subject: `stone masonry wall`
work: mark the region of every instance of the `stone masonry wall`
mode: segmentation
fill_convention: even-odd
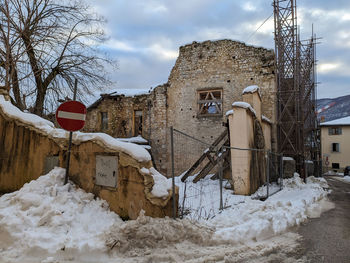
[[[274,54],[273,50],[248,46],[243,43],[229,40],[220,40],[218,41],[207,41],[200,43],[194,42],[191,44],[180,47],[179,56],[169,78],[168,101],[168,128],[172,125],[176,128],[186,133],[206,142],[211,143],[218,137],[223,130],[222,122],[226,121],[225,112],[232,109],[231,104],[235,101],[242,101],[242,90],[250,85],[257,85],[261,88],[262,104],[262,113],[274,122],[276,118],[276,102],[275,95],[276,91],[274,69]],[[217,88],[222,89],[223,101],[223,112],[221,116],[201,117],[197,116],[198,109],[197,98],[197,91],[200,89],[212,89]],[[273,147],[275,147],[276,135],[275,127],[273,130]],[[181,160],[176,160],[176,162],[181,162]],[[194,159],[199,158],[195,156]]]
[[[139,110],[143,111],[143,116],[146,116],[147,112],[147,95],[140,95],[133,97],[125,97],[124,95],[120,95],[110,96],[107,95],[102,97],[101,103],[96,103],[97,105],[88,108],[88,112],[86,122],[86,126],[84,127],[84,131],[91,132],[104,132],[114,137],[121,138],[126,138],[134,136],[134,128],[133,123],[134,111]],[[108,116],[108,129],[102,131],[101,124],[101,112],[107,112]],[[147,129],[143,129],[142,137],[147,137]]]
[[[156,87],[149,96],[151,103],[150,109],[146,118],[145,128],[148,132],[148,136],[144,138],[149,139],[151,147],[151,151],[153,159],[153,164],[155,165],[156,169],[165,174],[167,173],[167,163],[168,159],[167,152],[167,134],[169,133],[168,120],[168,112],[167,110],[168,104],[167,100],[168,96],[168,85],[164,84]]]

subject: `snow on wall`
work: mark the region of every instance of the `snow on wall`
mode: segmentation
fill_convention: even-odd
[[[262,120],[270,124],[272,124],[272,121],[264,115],[262,115]]]
[[[243,90],[242,95],[244,95],[245,94],[258,92],[258,93],[261,99],[261,95],[259,86],[255,85],[252,85],[247,87]]]
[[[233,114],[235,112],[232,110],[230,110],[226,112],[225,116],[228,116]]]
[[[232,106],[234,107],[238,107],[248,109],[253,113],[255,117],[257,116],[256,112],[250,104],[246,102],[241,101],[237,101],[233,103]]]

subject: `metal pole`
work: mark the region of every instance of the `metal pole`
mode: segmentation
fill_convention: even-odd
[[[266,198],[270,197],[269,196],[269,181],[270,165],[270,153],[268,150],[267,155],[267,194]]]
[[[220,208],[218,209],[223,210],[223,193],[222,189],[223,185],[223,160],[220,160],[219,175],[219,179],[220,195]],[[222,153],[221,154],[222,156]]]
[[[172,189],[173,213],[173,218],[176,219],[176,210],[175,193],[175,183],[174,166],[174,145],[173,130],[173,126],[170,127],[171,146],[171,163],[172,181]]]
[[[64,184],[67,184],[68,182],[69,174],[70,160],[71,150],[72,140],[72,136],[73,132],[70,132],[69,135],[69,140],[67,156],[66,169],[65,179]],[[77,100],[76,99],[77,87],[77,79],[75,79],[74,88],[73,101]]]
[[[283,154],[281,154],[280,157],[280,190],[282,190],[283,184],[283,171],[284,173],[283,164]]]
[[[187,187],[187,183],[185,180],[185,185],[183,195],[182,209],[181,214],[181,218],[183,218],[184,214],[184,210],[186,198],[186,191]]]

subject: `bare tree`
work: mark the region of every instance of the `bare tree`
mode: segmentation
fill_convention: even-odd
[[[104,20],[89,11],[89,7],[84,5],[82,1],[52,0],[0,0],[0,17],[2,25],[0,29],[0,64],[3,69],[5,86],[11,88],[14,101],[19,108],[24,109],[29,108],[33,113],[41,115],[46,111],[52,111],[51,106],[56,104],[57,99],[70,95],[75,78],[79,80],[80,96],[89,95],[95,90],[104,87],[110,83],[105,73],[104,67],[108,64],[113,66],[114,62],[101,55],[98,51],[97,45],[106,39],[102,28]]]

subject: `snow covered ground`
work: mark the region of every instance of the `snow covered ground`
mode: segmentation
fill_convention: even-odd
[[[72,262],[245,262],[265,262],[260,259],[272,260],[271,256],[278,247],[284,254],[296,248],[299,237],[295,234],[286,232],[288,228],[299,224],[308,218],[318,216],[323,210],[333,207],[327,200],[328,186],[325,179],[310,177],[305,185],[298,176],[284,181],[284,189],[263,202],[247,196],[236,196],[229,190],[224,190],[225,210],[218,212],[218,202],[215,202],[215,216],[195,221],[189,219],[151,218],[141,214],[137,220],[124,222],[114,213],[108,210],[107,203],[77,188],[73,184],[63,185],[64,169],[56,168],[48,174],[24,186],[19,191],[0,197],[0,262],[39,262],[43,263]],[[219,190],[217,181],[207,181],[203,187],[205,192]],[[212,196],[208,195],[201,201],[210,204]],[[180,193],[184,185],[180,185]],[[254,261],[258,256],[260,261]]]

